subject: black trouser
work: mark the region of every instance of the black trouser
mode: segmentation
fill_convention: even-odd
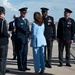
[[[45,61],[48,61],[51,66],[51,64],[52,53],[53,41],[52,39],[46,39],[47,45],[46,47],[45,45]]]
[[[15,35],[11,34],[14,36],[11,37],[13,49],[13,56],[17,57],[16,56],[16,46],[15,48],[16,44],[15,46],[16,42],[16,35],[14,34]]]
[[[59,53],[59,63],[62,64],[63,64],[63,52],[65,46],[66,56],[66,64],[70,64],[70,45],[71,45],[70,41],[59,41],[58,45]]]
[[[15,40],[12,40],[13,52],[13,56],[16,56],[16,51],[15,44]]]
[[[6,62],[8,49],[8,48],[7,44],[6,46],[0,46],[0,75],[5,75],[6,69]]]

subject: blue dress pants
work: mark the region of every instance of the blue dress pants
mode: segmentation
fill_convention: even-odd
[[[45,66],[44,53],[44,46],[42,47],[33,47],[33,52],[34,64],[34,68],[35,72],[39,72],[40,68],[42,69],[40,70],[45,70]]]
[[[28,44],[24,45],[25,44],[21,44],[17,46],[17,56],[18,68],[20,70],[25,70],[27,67],[27,58],[28,48]]]

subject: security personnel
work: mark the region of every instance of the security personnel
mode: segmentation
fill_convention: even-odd
[[[64,17],[60,18],[58,23],[57,34],[58,43],[59,55],[59,64],[60,62],[59,66],[61,67],[63,64],[63,52],[65,46],[66,49],[66,66],[71,67],[70,62],[70,46],[72,42],[73,44],[74,30],[74,21],[71,17],[70,19],[70,14],[73,12],[69,9],[65,8],[64,15]]]
[[[52,16],[48,16],[48,10],[50,9],[46,8],[41,8],[42,12],[41,10],[43,17],[45,28],[45,32],[44,32],[47,44],[47,46],[45,48],[45,57],[46,63],[46,67],[51,68],[51,63],[52,53],[53,41],[56,37],[56,30],[54,22],[54,18]],[[47,49],[48,50],[46,50],[46,49]],[[46,52],[47,51],[47,54]]]
[[[8,37],[11,35],[8,34],[7,23],[4,17],[5,17],[5,8],[2,6],[0,6],[0,75],[5,75],[6,72],[9,72],[9,70],[6,70],[6,62],[7,58],[8,46]]]
[[[9,23],[9,31],[11,32],[12,36],[11,37],[13,49],[13,60],[17,59],[16,58],[16,50],[15,46],[16,42],[15,43],[16,37],[16,31],[15,20],[17,17],[17,15],[15,15],[13,16],[14,20]]]
[[[18,60],[17,58],[18,66],[18,70],[22,71],[29,70],[31,69],[27,68],[27,59],[28,47],[28,43],[29,31],[30,33],[29,28],[29,23],[27,19],[25,18],[26,16],[27,11],[27,7],[25,7],[20,9],[19,8],[20,13],[20,17],[17,18],[15,22],[16,30],[16,38],[17,36],[16,41],[16,46],[17,52],[17,56]]]

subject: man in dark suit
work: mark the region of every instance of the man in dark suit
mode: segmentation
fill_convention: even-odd
[[[15,46],[16,42],[15,43],[16,37],[16,29],[15,25],[15,20],[17,17],[17,15],[15,15],[13,16],[14,20],[13,22],[12,20],[9,24],[9,31],[11,31],[12,36],[11,37],[13,49],[13,60],[17,59],[16,58],[16,50]]]
[[[59,53],[59,64],[60,62],[59,66],[61,67],[63,64],[63,54],[64,46],[66,49],[65,48],[66,51],[66,66],[71,67],[70,62],[70,47],[72,42],[73,44],[74,30],[74,21],[71,17],[70,19],[70,14],[73,12],[69,9],[65,8],[64,15],[64,17],[60,18],[58,23],[57,34],[58,45]]]
[[[52,16],[48,16],[48,10],[50,9],[46,8],[41,8],[42,12],[41,10],[43,17],[45,28],[45,32],[44,32],[47,44],[47,46],[45,48],[45,54],[46,66],[49,68],[51,68],[51,62],[52,54],[53,40],[56,39],[56,30],[54,22],[54,18]],[[46,51],[46,49],[47,49],[47,50]],[[46,54],[46,52],[47,52],[47,53]]]
[[[29,28],[29,23],[27,19],[26,20],[27,7],[26,7],[19,9],[20,13],[20,17],[17,18],[15,22],[16,28],[16,43],[17,55],[18,69],[18,70],[22,71],[29,70],[31,69],[27,68],[27,60],[28,46],[28,40],[30,31]]]
[[[0,75],[5,75],[6,70],[7,72],[6,67],[6,62],[8,49],[8,38],[10,35],[8,33],[7,27],[7,23],[4,17],[5,17],[5,8],[1,6],[0,7]]]

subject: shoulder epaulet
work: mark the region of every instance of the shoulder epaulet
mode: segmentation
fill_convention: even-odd
[[[70,20],[74,21],[74,19],[70,18]]]

